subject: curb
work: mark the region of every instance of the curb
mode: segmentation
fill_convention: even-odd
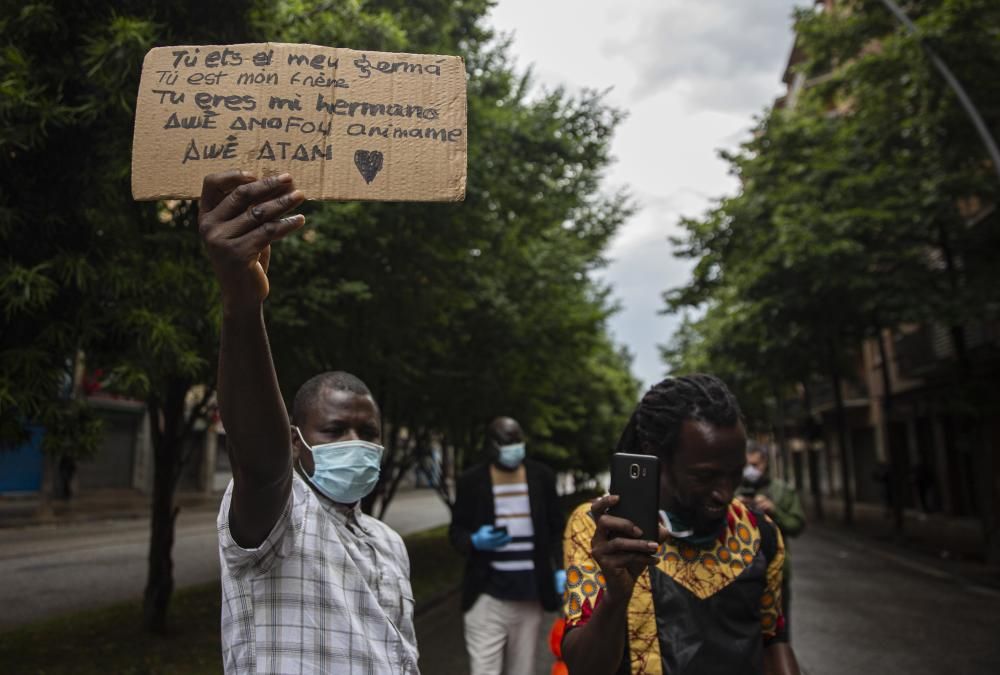
[[[99,508],[88,510],[39,513],[39,508],[23,509],[16,513],[10,508],[6,514],[0,508],[0,532],[7,530],[22,530],[36,528],[47,528],[98,522],[149,519],[151,512],[149,503],[138,507],[118,509],[111,508],[107,509]],[[184,512],[217,511],[219,507],[218,502],[214,503],[192,501],[186,503],[182,500],[174,505]]]
[[[42,516],[31,516],[20,518],[8,518],[0,519],[0,531],[9,530],[22,530],[38,528],[48,528],[106,521],[120,521],[137,520],[149,517],[149,513],[139,512],[110,512],[108,513],[100,513],[72,515]]]
[[[1000,569],[983,563],[972,563],[982,569],[982,573],[970,573],[956,570],[954,565],[940,560],[918,550],[908,548],[904,545],[895,545],[880,541],[870,536],[855,537],[845,536],[850,532],[832,527],[814,524],[809,531],[830,542],[874,555],[900,566],[938,580],[956,584],[970,591],[994,597],[1000,598]]]

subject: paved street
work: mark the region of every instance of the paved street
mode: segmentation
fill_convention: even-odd
[[[794,646],[807,675],[841,675],[845,673],[905,673],[909,675],[994,675],[1000,671],[1000,591],[965,584],[896,551],[887,554],[883,548],[866,548],[860,543],[814,530],[793,543],[793,596]]]
[[[873,547],[815,527],[793,543],[794,646],[807,675],[840,675],[844,673],[885,673],[975,675],[1000,672],[1000,641],[995,638],[1000,619],[1000,592],[962,582],[920,561],[906,559],[898,549]],[[83,608],[140,597],[144,583],[148,526],[143,519],[0,531],[0,629]],[[466,666],[457,597],[451,597],[416,619],[424,672],[463,674]],[[175,556],[178,586],[211,581],[218,573],[213,511],[186,510],[179,518]],[[431,491],[403,492],[387,513],[387,521],[403,534],[447,522],[448,512]],[[548,616],[539,637],[538,675],[547,674],[552,664],[545,639],[553,617]]]
[[[141,597],[145,581],[149,531],[148,520],[139,519],[20,529],[0,531],[0,608],[0,630],[69,612]],[[219,568],[214,510],[190,510],[182,510],[178,520],[174,551],[175,579],[178,587],[211,581],[219,576]],[[405,534],[448,522],[449,511],[431,490],[402,491],[390,506],[385,520],[400,533]]]
[[[1000,591],[964,584],[948,575],[879,548],[872,548],[814,528],[795,542],[793,586],[795,623],[794,647],[806,675],[882,674],[931,675],[994,675],[1000,671]],[[417,618],[422,672],[467,675],[467,662],[463,650],[461,618],[454,599]],[[547,617],[540,640],[538,664],[534,675],[548,675],[552,662],[545,639],[553,617]]]

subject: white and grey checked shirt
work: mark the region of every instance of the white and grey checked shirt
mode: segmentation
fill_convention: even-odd
[[[235,542],[230,532],[228,519],[233,482],[224,494],[218,518],[222,588],[222,651],[226,674],[264,673],[278,675],[307,673],[347,675],[418,674],[416,641],[413,624],[413,596],[409,580],[409,559],[401,537],[382,522],[363,514],[359,508],[340,507],[318,496],[299,476],[295,474],[288,504],[267,539],[257,549],[244,549]]]

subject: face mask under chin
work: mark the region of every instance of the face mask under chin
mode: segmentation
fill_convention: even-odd
[[[682,505],[677,500],[673,500],[672,508],[666,509],[666,514],[671,524],[671,529],[675,534],[675,538],[697,546],[704,546],[714,541],[718,536],[726,523],[726,512],[724,511],[720,517],[708,519],[700,515],[698,509]]]

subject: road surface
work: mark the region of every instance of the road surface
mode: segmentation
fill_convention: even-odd
[[[141,597],[146,579],[149,532],[148,519],[134,519],[0,531],[0,630],[71,612]],[[189,510],[179,514],[173,557],[175,581],[178,588],[218,579],[219,573],[215,510]],[[403,535],[448,522],[451,516],[438,496],[431,489],[400,492],[387,511],[386,522]]]
[[[794,631],[793,645],[805,675],[897,675],[997,675],[1000,671],[1000,591],[970,584],[902,554],[898,549],[870,546],[816,527],[792,542]],[[422,672],[468,675],[462,635],[462,623],[456,597],[418,617],[416,624]],[[545,639],[554,615],[548,615],[539,638],[539,654],[535,675],[549,675],[552,662]]]

